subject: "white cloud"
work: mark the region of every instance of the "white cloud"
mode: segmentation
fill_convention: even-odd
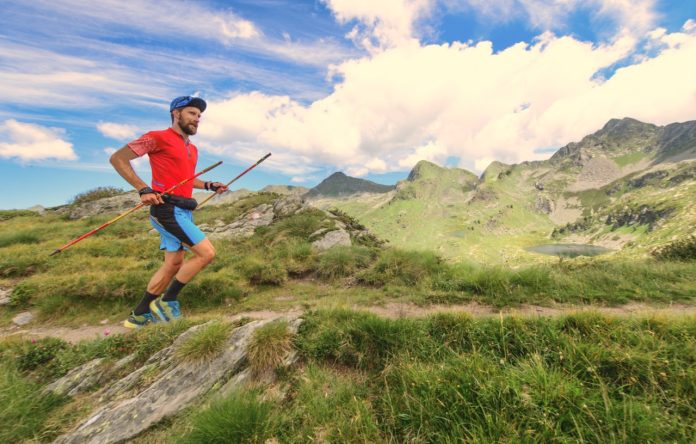
[[[532,27],[542,30],[549,30],[556,31],[565,29],[573,14],[579,10],[588,10],[595,19],[608,19],[614,21],[616,25],[616,34],[627,32],[638,35],[652,28],[658,17],[655,0],[443,0],[447,7],[454,10],[465,10],[472,9],[487,20],[492,20],[496,22],[506,22],[518,19],[526,19]]]
[[[495,54],[490,41],[469,45],[459,43],[425,46],[412,42],[359,59],[350,60],[334,68],[340,79],[331,94],[308,105],[301,104],[288,97],[258,93],[236,94],[224,100],[211,102],[200,130],[201,147],[251,162],[267,151],[273,151],[273,160],[268,166],[294,176],[316,173],[328,164],[360,176],[372,172],[403,171],[423,158],[442,164],[450,157],[460,157],[462,167],[481,170],[493,159],[509,163],[548,157],[548,153],[539,153],[538,148],[564,145],[598,129],[611,118],[628,116],[659,124],[693,119],[696,113],[696,33],[685,26],[683,32],[653,34],[655,49],[651,57],[622,67],[606,80],[599,78],[598,73],[635,53],[635,39],[625,36],[611,43],[596,45],[567,36],[559,37],[549,33],[542,34],[531,44],[519,43]]]
[[[100,122],[97,126],[98,131],[107,137],[117,140],[126,141],[126,142],[131,140],[137,136],[140,130],[136,126],[127,124],[121,124],[110,122]]]
[[[72,144],[64,140],[64,130],[57,128],[49,128],[34,124],[20,122],[10,118],[0,124],[0,138],[5,142],[0,142],[0,158],[17,158],[24,161],[47,159],[76,160],[77,156],[74,151]]]
[[[85,27],[102,27],[115,25],[150,35],[163,35],[173,39],[190,38],[216,40],[226,44],[241,39],[250,39],[259,37],[261,33],[251,21],[242,18],[227,9],[213,10],[198,2],[190,2],[170,0],[143,0],[136,2],[126,2],[119,0],[101,0],[97,2],[86,2],[82,0],[35,0],[31,6],[42,11],[54,11],[60,14],[68,14],[72,17],[71,25]],[[79,17],[86,20],[75,20]]]
[[[332,10],[338,22],[344,24],[356,21],[361,25],[356,25],[348,35],[356,44],[371,51],[401,45],[416,38],[414,27],[415,23],[429,14],[435,2],[434,0],[322,0]]]

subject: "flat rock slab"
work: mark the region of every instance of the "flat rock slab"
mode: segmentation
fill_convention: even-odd
[[[12,322],[20,327],[29,323],[34,319],[34,315],[30,312],[22,312],[12,318]]]
[[[276,319],[254,321],[237,328],[230,334],[221,353],[212,360],[204,362],[195,362],[183,361],[176,358],[176,351],[197,329],[206,328],[206,324],[195,326],[184,333],[170,346],[153,355],[142,368],[159,369],[160,373],[155,381],[134,396],[124,399],[120,396],[135,385],[129,376],[106,388],[110,396],[103,397],[111,401],[99,408],[75,430],[58,438],[54,443],[65,444],[106,444],[123,442],[139,434],[165,417],[176,414],[205,394],[214,386],[223,385],[244,369],[247,345],[257,329],[275,320],[288,320],[291,329],[297,332],[301,319],[276,318]],[[120,386],[125,388],[115,393],[113,389]]]
[[[10,295],[12,291],[11,289],[7,288],[0,288],[0,306],[3,305],[7,305],[11,302]]]

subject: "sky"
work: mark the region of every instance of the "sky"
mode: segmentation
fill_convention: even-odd
[[[20,2],[0,0],[0,181],[0,209],[25,208],[38,204],[48,207],[68,203],[75,195],[99,187],[130,188],[108,163],[110,154],[147,131],[169,127],[168,103],[176,96],[197,95],[209,102],[194,140],[200,152],[199,170],[221,159],[224,164],[203,178],[227,182],[270,151],[270,158],[231,187],[256,190],[273,183],[311,187],[336,171],[390,185],[402,180],[420,159],[481,173],[493,160],[509,163],[546,159],[559,148],[601,128],[611,118],[630,117],[659,125],[696,119],[696,0],[99,0],[35,0]],[[146,157],[133,162],[139,175],[148,182],[151,175]]]

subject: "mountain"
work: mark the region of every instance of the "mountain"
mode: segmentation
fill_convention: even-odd
[[[493,161],[480,177],[463,169],[442,167],[426,161],[419,162],[405,180],[399,182],[395,190],[385,194],[336,199],[326,198],[321,201],[322,207],[335,206],[358,219],[377,235],[390,241],[392,245],[415,249],[435,250],[447,258],[473,260],[479,262],[518,262],[539,260],[539,256],[525,251],[527,247],[550,242],[593,243],[622,251],[626,254],[638,254],[665,242],[692,234],[696,219],[691,203],[696,193],[696,121],[659,126],[629,118],[611,120],[598,131],[561,148],[548,160],[509,165]]]
[[[335,197],[361,193],[387,193],[396,187],[389,185],[381,185],[368,180],[350,177],[341,172],[336,172],[325,179],[318,185],[307,192],[304,197],[308,198],[331,197]]]
[[[457,168],[444,168],[427,161],[419,161],[413,168],[405,181],[397,182],[395,199],[406,199],[419,198],[423,199],[432,198],[439,198],[449,200],[460,200],[465,194],[473,189],[478,181],[478,177],[474,174],[466,170]]]

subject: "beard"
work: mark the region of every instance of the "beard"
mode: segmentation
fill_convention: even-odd
[[[180,128],[181,128],[183,132],[190,136],[196,134],[197,130],[197,126],[193,123],[189,123],[187,124],[183,119],[179,119],[177,123]]]

